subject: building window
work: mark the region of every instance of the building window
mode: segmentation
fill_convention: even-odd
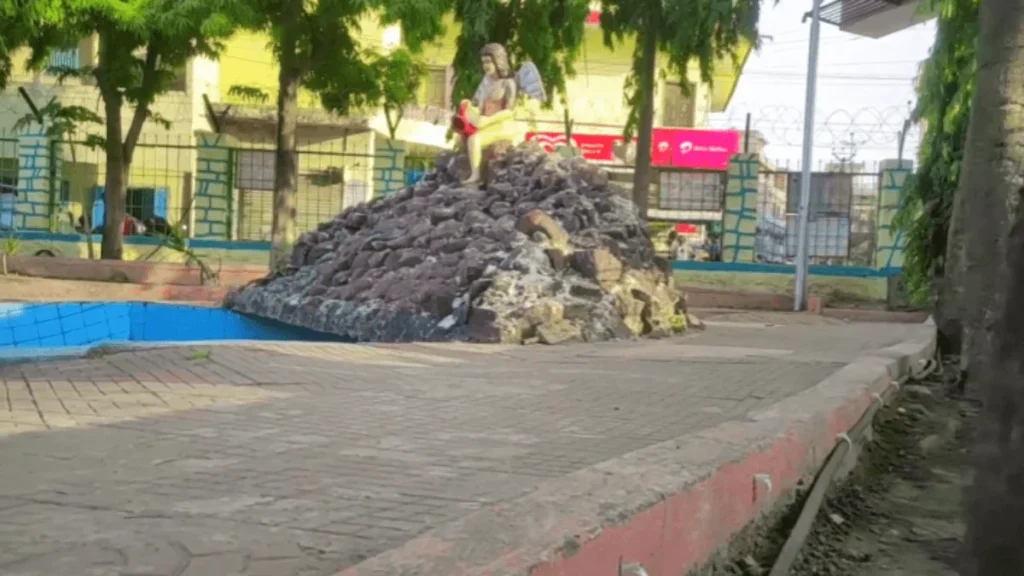
[[[685,97],[679,84],[666,82],[663,89],[662,106],[662,125],[666,127],[675,127],[684,128],[693,126],[695,113],[694,98],[696,86],[689,83],[690,95]]]
[[[273,191],[275,186],[275,163],[274,150],[238,150],[236,158],[237,165],[236,170],[237,178],[235,183],[237,188],[247,190],[256,190]]]
[[[447,108],[447,87],[448,75],[446,67],[429,67],[424,77],[423,84],[423,97],[422,104],[428,107]]]
[[[48,68],[53,75],[59,75],[60,72],[66,70],[77,70],[81,67],[78,46],[66,49],[53,51],[50,56]]]
[[[175,91],[179,91],[183,92],[186,91],[187,86],[187,75],[186,64],[182,64],[174,69],[174,75],[168,90]]]

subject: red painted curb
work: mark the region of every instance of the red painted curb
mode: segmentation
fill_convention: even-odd
[[[926,324],[916,339],[858,359],[814,387],[781,402],[767,410],[749,415],[749,421],[728,423],[634,452],[552,481],[520,499],[483,510],[436,529],[401,546],[340,572],[340,576],[616,576],[619,561],[640,563],[650,576],[678,576],[705,565],[728,546],[735,534],[758,519],[820,467],[834,446],[837,435],[850,429],[880,393],[920,359],[930,357],[935,347],[934,327]]]

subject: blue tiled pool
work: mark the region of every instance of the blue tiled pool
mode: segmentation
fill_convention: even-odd
[[[171,304],[136,302],[71,302],[67,303],[0,303],[0,358],[22,357],[91,347],[99,345],[139,342],[160,343],[240,340],[276,340],[337,341],[334,336],[240,314],[224,309]]]

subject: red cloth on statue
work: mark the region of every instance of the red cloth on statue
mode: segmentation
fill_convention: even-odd
[[[453,122],[453,126],[456,132],[467,138],[478,132],[478,128],[470,122],[467,113],[470,103],[467,101],[463,101],[460,105]]]

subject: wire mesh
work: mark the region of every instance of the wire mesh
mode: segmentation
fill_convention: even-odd
[[[346,207],[369,200],[373,196],[375,180],[375,165],[393,160],[389,157],[370,154],[366,144],[360,145],[350,142],[328,141],[299,143],[297,158],[298,169],[295,199],[296,226],[299,232],[315,229],[320,223],[331,219]],[[259,145],[232,148],[234,193],[233,208],[237,215],[233,238],[246,241],[270,241],[274,209],[275,152],[273,148]]]
[[[811,264],[843,266],[871,266],[875,249],[876,227],[879,196],[879,173],[843,171],[838,169],[831,172],[811,172],[810,197],[807,230],[809,260]],[[757,201],[757,224],[755,242],[756,261],[770,263],[792,263],[797,254],[798,241],[801,176],[800,172],[780,171],[762,171],[759,175]]]
[[[429,172],[434,169],[435,159],[430,157],[407,155],[404,161],[405,184],[408,186],[413,185],[420,180]]]
[[[720,213],[724,205],[727,176],[726,171],[668,170],[658,170],[658,197],[655,205],[658,209],[710,213]]]
[[[6,138],[4,134],[0,134],[0,230],[8,230],[14,227],[14,213],[18,179],[17,139]]]
[[[197,149],[187,137],[154,141],[144,141],[137,144],[126,180],[125,206],[126,220],[124,235],[137,235],[164,232],[171,226],[184,222],[187,227]],[[61,165],[59,180],[53,184],[55,191],[55,221],[60,232],[70,228],[81,232],[90,229],[99,233],[105,222],[107,162],[105,150],[101,147],[91,146],[84,142],[71,140],[58,142]]]

